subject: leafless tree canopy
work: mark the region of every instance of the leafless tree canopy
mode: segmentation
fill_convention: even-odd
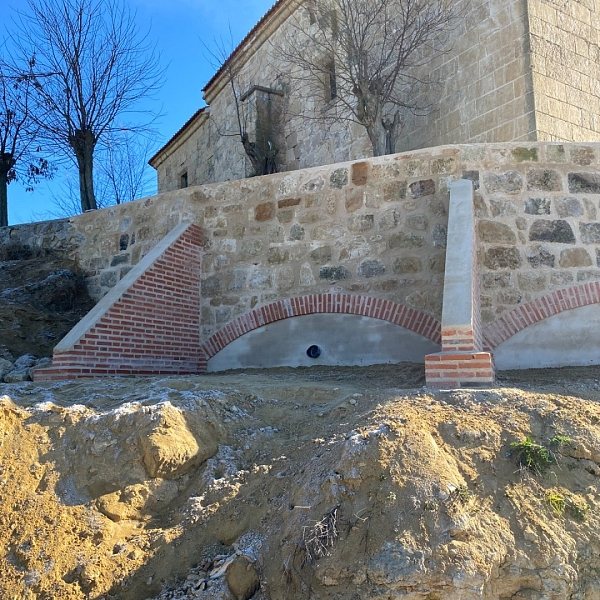
[[[327,120],[349,120],[364,126],[372,143],[374,155],[392,153],[406,110],[415,111],[421,109],[414,101],[414,88],[429,83],[425,77],[415,75],[434,57],[446,51],[449,32],[456,26],[459,16],[455,0],[296,0],[299,8],[290,20],[295,31],[291,37],[276,48],[291,74],[292,90],[302,90],[304,97],[308,92],[321,97],[322,102],[317,117]],[[333,110],[323,110],[323,104],[331,103]]]
[[[35,117],[42,138],[55,150],[75,159],[78,169],[81,210],[97,209],[93,179],[94,151],[111,133],[120,129],[134,130],[146,127],[151,120],[146,112],[146,122],[143,126],[133,116],[139,102],[153,92],[161,82],[163,73],[158,65],[158,55],[145,36],[140,35],[133,14],[118,0],[29,0],[29,12],[19,13],[12,41],[15,48],[12,58],[13,70],[31,81],[35,91]]]
[[[29,187],[42,178],[51,176],[52,172],[51,166],[41,153],[36,141],[38,129],[31,117],[31,83],[27,78],[10,77],[0,65],[0,227],[8,225],[8,184],[18,179],[23,180]]]

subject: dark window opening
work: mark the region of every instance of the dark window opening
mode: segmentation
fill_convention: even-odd
[[[326,103],[330,102],[337,97],[337,87],[335,65],[334,61],[329,62],[325,69],[325,99]]]
[[[187,188],[188,186],[188,175],[187,171],[180,175],[180,188]]]

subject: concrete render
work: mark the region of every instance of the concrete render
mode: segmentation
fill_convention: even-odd
[[[447,244],[445,265],[444,294],[442,314],[442,327],[461,326],[470,327],[473,320],[473,275],[474,247],[473,186],[471,181],[461,179],[450,184],[450,209],[448,224]]]
[[[218,371],[243,368],[263,368],[285,366],[295,367],[321,365],[340,366],[357,366],[408,361],[422,363],[426,354],[439,352],[440,346],[420,335],[395,324],[369,317],[339,314],[314,314],[285,319],[254,330],[235,340],[208,361],[208,371]],[[317,359],[308,358],[307,349],[313,345],[318,345],[322,352]]]
[[[497,346],[494,350],[495,366],[499,370],[530,368],[595,365],[600,364],[600,338],[597,334],[600,330],[600,305],[594,304],[565,311],[545,319],[526,328]]]

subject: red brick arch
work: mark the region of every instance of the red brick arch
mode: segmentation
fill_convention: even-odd
[[[600,303],[600,282],[596,281],[555,291],[516,308],[484,328],[483,335],[484,344],[488,349],[492,349],[522,330],[540,321],[564,311],[592,304]]]
[[[227,345],[248,332],[273,322],[297,316],[320,313],[350,314],[375,318],[390,322],[420,334],[436,343],[441,344],[440,322],[431,316],[423,312],[392,301],[365,296],[339,293],[314,294],[277,301],[254,310],[230,322],[207,340],[202,346],[207,360],[214,356]]]

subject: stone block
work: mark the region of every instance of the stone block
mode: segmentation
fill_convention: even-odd
[[[594,222],[596,223],[579,223],[580,234],[581,236],[581,241],[585,244],[600,244],[600,223]]]
[[[113,257],[111,261],[110,266],[113,267],[120,265],[128,264],[130,261],[130,255],[128,254],[121,254]]]
[[[420,259],[415,257],[398,257],[393,261],[392,269],[395,274],[407,274],[422,272],[422,264]],[[441,271],[439,269],[439,262],[437,265],[438,269],[436,272],[443,272],[444,268],[443,262]],[[431,262],[430,264],[430,270],[431,268]]]
[[[220,276],[214,275],[201,281],[201,297],[211,297],[220,296],[222,289],[222,282]]]
[[[406,222],[407,228],[411,230],[424,231],[428,228],[429,222],[426,216],[422,214],[412,215],[407,218]]]
[[[562,191],[562,179],[560,173],[551,169],[530,169],[527,173],[527,190],[552,191]]]
[[[520,254],[517,248],[496,246],[488,248],[484,255],[484,265],[491,270],[508,269],[514,270],[520,267],[522,262]]]
[[[522,191],[524,184],[523,178],[517,171],[509,171],[502,174],[488,173],[484,175],[484,186],[488,193],[494,193],[498,192],[511,195],[517,194]]]
[[[588,166],[592,164],[596,159],[594,150],[590,147],[584,146],[580,146],[578,147],[571,147],[570,152],[571,162],[583,166]]]
[[[430,166],[432,175],[441,174],[450,174],[456,172],[456,159],[453,157],[444,158],[432,159]]]
[[[336,189],[340,189],[348,185],[349,177],[349,173],[347,168],[341,168],[333,171],[333,172],[330,176],[330,187]]]
[[[345,200],[345,206],[346,212],[351,213],[356,211],[363,207],[364,203],[364,195],[362,189],[353,189],[348,191]]]
[[[362,186],[366,184],[368,179],[368,172],[369,166],[367,162],[361,161],[363,162],[358,162],[351,165],[351,177],[352,183],[356,186]]]
[[[254,210],[254,219],[259,222],[262,222],[270,220],[275,216],[275,206],[274,202],[268,202],[257,205]]]
[[[445,255],[440,255],[429,258],[429,269],[432,273],[436,273],[440,274],[445,272]]]
[[[384,185],[383,192],[383,197],[385,202],[397,201],[406,199],[408,185],[406,181],[393,181],[395,182],[390,182]]]
[[[302,188],[303,191],[312,192],[316,192],[321,191],[325,185],[325,181],[321,175],[310,180],[303,185]]]
[[[346,267],[342,266],[323,266],[319,271],[319,278],[324,280],[331,281],[336,281],[341,280],[350,279],[352,275]]]
[[[430,164],[428,160],[418,159],[407,161],[405,168],[406,176],[410,178],[424,177],[430,174]]]
[[[105,287],[113,287],[117,284],[118,280],[118,275],[117,271],[105,271],[100,275],[99,282],[100,286]]]
[[[369,278],[381,276],[385,274],[386,270],[384,264],[380,260],[376,259],[369,259],[361,262],[358,269],[358,275],[362,277]]]
[[[530,198],[525,201],[525,213],[532,215],[542,215],[544,214],[549,215],[551,211],[551,200],[548,198]]]
[[[415,199],[422,197],[430,196],[435,194],[436,190],[435,182],[431,179],[426,180],[421,180],[413,183],[409,186],[412,198]]]
[[[310,252],[310,257],[317,265],[322,265],[331,261],[333,254],[331,246],[323,246],[315,249]]]
[[[516,305],[520,303],[521,299],[521,294],[517,290],[513,289],[503,289],[498,292],[497,297],[497,303],[503,305]]]
[[[544,273],[533,273],[518,273],[518,282],[519,288],[523,291],[533,291],[537,292],[546,290],[547,284],[547,275]]]
[[[355,215],[349,218],[348,223],[348,229],[353,232],[361,232],[369,230],[374,227],[374,215],[370,214],[363,214],[361,215]]]
[[[572,193],[595,194],[600,194],[600,175],[595,173],[570,173],[568,176],[568,181],[569,191]]]
[[[298,224],[293,224],[290,228],[290,236],[289,236],[291,240],[300,240],[304,239],[305,235],[305,228]]]
[[[550,145],[546,147],[546,157],[549,162],[563,163],[566,162],[566,156],[565,147],[562,145]]]
[[[568,222],[564,220],[540,220],[534,221],[529,232],[529,241],[543,241],[553,243],[575,244],[575,236]]]
[[[278,269],[275,279],[277,289],[281,292],[288,291],[294,287],[295,279],[294,269],[289,265]]]
[[[445,225],[437,224],[433,227],[432,236],[433,245],[445,248],[447,243],[447,229]]]
[[[381,212],[378,217],[378,228],[383,231],[394,229],[398,224],[400,220],[400,214],[398,210],[394,208]]]
[[[388,242],[388,249],[407,248],[413,248],[422,247],[425,243],[424,237],[402,231],[389,236]]]
[[[270,289],[273,284],[273,272],[271,269],[259,268],[249,274],[248,281],[248,288],[251,290],[261,290],[265,291]]]
[[[569,272],[553,271],[551,274],[550,284],[554,287],[562,287],[572,283],[574,279],[573,274]]]
[[[492,216],[511,216],[517,214],[517,209],[514,203],[507,199],[501,197],[497,197],[490,200],[490,207]]]
[[[247,260],[257,256],[261,253],[263,248],[263,244],[262,240],[258,239],[246,239],[241,242],[240,255],[240,259]]]
[[[516,236],[510,227],[506,224],[495,221],[484,221],[479,222],[477,226],[479,240],[484,243],[501,244],[516,244]]]
[[[516,163],[529,162],[538,162],[538,148],[533,148],[519,147],[512,150],[511,155],[512,161]]]
[[[341,247],[340,254],[340,260],[354,260],[366,257],[370,254],[372,250],[371,245],[367,242],[365,238],[361,236],[357,236],[352,240]]]
[[[558,216],[562,218],[569,217],[578,217],[582,216],[584,211],[582,204],[580,200],[574,197],[567,197],[563,199],[559,199],[555,201],[555,205],[556,211]]]
[[[592,200],[584,197],[583,201],[585,209],[586,218],[589,220],[595,220],[597,217],[597,211],[596,207],[592,201]]]
[[[316,283],[311,267],[308,263],[303,263],[305,264],[301,265],[300,272],[299,285],[303,287],[307,287],[315,285]]]
[[[277,216],[277,220],[281,223],[287,223],[291,222],[294,218],[295,214],[293,209],[284,209],[286,210],[282,210],[278,211]]]
[[[600,281],[600,270],[585,270],[577,272],[577,281],[579,282],[596,281]]]
[[[566,249],[561,252],[559,262],[560,267],[565,268],[593,266],[592,260],[587,250],[583,248],[574,248],[570,249]]]
[[[289,261],[289,251],[281,247],[273,247],[268,249],[268,264],[280,264],[285,263]]]
[[[526,256],[529,263],[533,268],[547,267],[554,268],[556,256],[544,248],[539,246],[534,246],[526,249]]]
[[[288,199],[279,200],[277,204],[277,205],[279,209],[292,207],[297,206],[301,203],[301,199],[299,198],[286,198]]]

